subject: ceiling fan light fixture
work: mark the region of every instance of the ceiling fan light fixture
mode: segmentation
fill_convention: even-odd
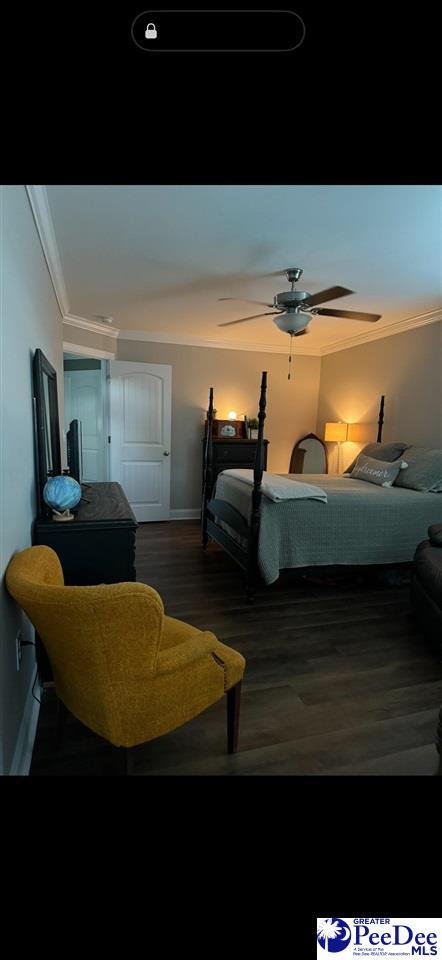
[[[282,332],[290,334],[295,334],[306,328],[311,319],[310,314],[296,311],[288,311],[273,318],[273,321]]]
[[[274,296],[272,304],[260,301],[247,301],[271,308],[271,312],[265,312],[218,324],[223,327],[232,325],[263,317],[272,316],[277,327],[282,331],[293,337],[307,333],[307,328],[312,315],[326,316],[359,321],[375,322],[380,319],[381,315],[357,311],[344,310],[317,306],[355,293],[348,288],[337,285],[312,293],[295,288],[295,284],[303,273],[302,268],[294,267],[283,271],[291,284],[291,290],[278,293]],[[231,300],[236,298],[224,297],[220,300]]]

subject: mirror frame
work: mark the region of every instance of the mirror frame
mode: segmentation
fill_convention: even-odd
[[[61,475],[61,457],[58,404],[57,381],[56,371],[41,350],[37,349],[34,354],[33,365],[34,412],[36,445],[37,486],[38,515],[50,516],[51,512],[43,500],[43,491],[48,475]],[[49,414],[49,423],[47,423],[45,398],[44,377],[48,378]],[[48,466],[46,451],[46,436],[50,446],[52,462],[52,468]]]
[[[303,442],[309,439],[314,439],[318,441],[323,448],[325,457],[325,469],[324,473],[328,474],[328,451],[325,442],[319,437],[314,433],[309,433],[296,442],[292,450],[289,468],[289,473],[295,473],[296,471],[292,470],[293,460],[294,460],[295,452],[300,446]]]

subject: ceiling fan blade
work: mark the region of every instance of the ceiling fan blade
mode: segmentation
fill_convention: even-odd
[[[324,290],[312,295],[307,299],[303,301],[303,305],[307,306],[311,306],[348,295],[355,292],[351,290],[340,286],[335,286]]]
[[[240,323],[244,322],[248,320],[253,319],[260,317],[267,316],[279,315],[279,311],[275,313],[263,313],[258,315],[254,315],[249,317],[243,318],[236,320],[223,323],[218,325],[219,327],[223,327]]]
[[[296,337],[304,335],[310,332],[307,328],[304,328],[293,335]]]
[[[372,322],[377,322],[383,316],[364,312],[341,310],[337,309],[319,308],[313,312],[318,315],[333,316],[350,319]]]
[[[263,305],[269,307],[273,307],[273,305],[265,302],[258,301],[250,299],[242,298],[225,297],[223,298],[218,298],[219,301],[235,301],[253,303],[260,305]]]
[[[292,268],[287,268],[285,269],[280,270],[269,272],[271,273],[262,274],[263,277],[284,276],[286,275],[288,269],[294,269]]]

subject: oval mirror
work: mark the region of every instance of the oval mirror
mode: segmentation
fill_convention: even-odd
[[[317,435],[310,433],[299,440],[293,448],[289,468],[289,473],[302,474],[317,474],[328,473],[328,457],[326,445]]]

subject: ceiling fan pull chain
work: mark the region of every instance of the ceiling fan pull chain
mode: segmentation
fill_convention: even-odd
[[[291,378],[291,371],[292,353],[292,349],[293,333],[291,333],[290,336],[290,352],[288,360],[289,364],[288,380],[292,379]]]

